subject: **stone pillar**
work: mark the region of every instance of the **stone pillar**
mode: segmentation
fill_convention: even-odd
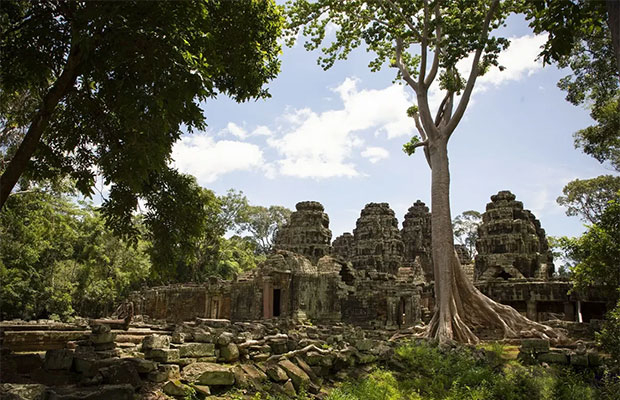
[[[538,320],[537,311],[537,302],[534,300],[529,300],[531,301],[527,301],[527,309],[526,314],[527,318],[533,321],[537,321]]]
[[[573,303],[569,301],[565,302],[564,303],[564,320],[567,321],[575,321],[575,311]]]
[[[269,319],[273,317],[273,284],[270,279],[265,279],[263,282],[263,319]]]

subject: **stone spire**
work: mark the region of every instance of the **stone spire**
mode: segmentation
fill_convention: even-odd
[[[291,214],[290,222],[281,228],[278,233],[275,242],[275,248],[290,251],[305,256],[315,265],[320,258],[331,253],[331,238],[332,234],[329,228],[329,217],[324,211],[324,207],[318,202],[310,201],[296,203],[296,211]]]
[[[486,211],[482,216],[482,223],[479,228],[476,246],[478,253],[475,260],[475,276],[477,280],[485,280],[491,278],[533,278],[548,279],[553,271],[553,260],[544,231],[541,227],[540,223],[530,211],[523,208],[523,204],[509,191],[501,191],[491,197],[491,202],[487,204]]]
[[[398,268],[402,266],[404,247],[398,228],[398,222],[393,211],[387,203],[369,203],[364,208],[353,232],[354,242],[354,255],[350,258],[355,269],[383,272],[396,275]]]
[[[346,261],[350,260],[354,253],[354,239],[351,233],[346,232],[340,236],[335,239],[332,244],[332,254],[337,257],[339,257]]]
[[[420,268],[424,278],[428,282],[433,281],[432,247],[431,249],[431,215],[427,206],[418,199],[408,210],[404,218],[401,234],[404,245],[404,259],[403,266],[415,269]]]

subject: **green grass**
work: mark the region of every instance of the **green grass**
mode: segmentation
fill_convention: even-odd
[[[520,400],[610,400],[599,387],[593,373],[587,371],[581,372],[568,368],[533,366],[526,366],[511,358],[513,352],[510,347],[491,345],[485,347],[486,353],[480,350],[462,348],[443,350],[438,347],[422,342],[403,345],[397,349],[395,357],[405,367],[403,371],[375,370],[363,379],[344,383],[330,393],[328,400]]]

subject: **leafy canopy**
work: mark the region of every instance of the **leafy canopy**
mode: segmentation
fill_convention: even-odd
[[[148,207],[155,208],[161,196],[151,192],[164,188],[167,178],[177,179],[170,186],[177,187],[180,182],[179,174],[168,170],[172,145],[186,129],[190,132],[205,128],[205,117],[200,103],[221,93],[240,101],[269,96],[263,85],[275,77],[279,70],[279,38],[283,20],[279,9],[273,1],[253,0],[227,1],[199,1],[36,2],[22,1],[3,1],[0,5],[0,119],[2,133],[2,170],[8,167],[31,126],[38,109],[49,110],[48,123],[23,177],[30,179],[39,179],[62,175],[71,177],[82,194],[91,196],[97,174],[112,188],[103,209],[117,230],[130,233],[131,213],[136,209],[138,197],[146,198]],[[61,78],[69,78],[69,83],[59,96],[58,104],[49,104],[49,95]],[[193,204],[182,204],[184,210]]]
[[[606,175],[602,175],[595,178],[584,180],[576,179],[568,183],[563,189],[564,196],[557,197],[558,204],[567,207],[566,214],[570,216],[579,216],[585,221],[593,224],[598,222],[605,210],[608,206],[608,202],[615,199],[620,188],[620,176]]]

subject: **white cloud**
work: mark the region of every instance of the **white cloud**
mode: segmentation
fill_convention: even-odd
[[[513,37],[509,38],[510,42],[508,49],[500,53],[498,60],[499,65],[506,68],[502,71],[496,67],[491,68],[487,73],[480,77],[476,82],[476,91],[483,91],[510,81],[519,81],[543,68],[542,61],[536,59],[541,50],[541,46],[546,42],[547,38],[546,33],[541,35],[527,35],[519,37]],[[457,66],[465,78],[467,78],[471,67],[473,55],[458,63]]]
[[[262,125],[258,126],[251,132],[252,137],[253,136],[270,136],[274,133],[266,126]]]
[[[211,183],[224,174],[235,171],[247,171],[259,169],[269,174],[269,167],[265,163],[261,149],[253,144],[236,141],[223,140],[217,142],[207,135],[187,135],[174,145],[172,156],[173,163],[180,171],[194,175],[201,184]]]
[[[245,139],[248,135],[245,129],[241,127],[233,122],[229,122],[226,127],[219,133],[223,135],[230,134],[240,139]]]
[[[368,146],[361,154],[362,156],[369,159],[370,162],[374,164],[381,160],[389,157],[389,151],[381,147],[376,147]]]
[[[282,119],[284,126],[280,128],[283,136],[268,139],[267,143],[278,151],[284,157],[277,162],[280,172],[285,175],[317,179],[343,176],[352,177],[360,175],[351,160],[355,148],[361,147],[364,143],[361,132],[374,130],[375,135],[384,134],[389,138],[404,136],[413,133],[413,123],[406,115],[406,110],[413,102],[412,96],[404,86],[393,85],[381,90],[358,90],[356,79],[346,78],[341,85],[332,90],[339,95],[343,103],[343,108],[317,113],[308,108],[291,110],[286,113]],[[375,155],[371,158],[379,160],[384,154]]]

